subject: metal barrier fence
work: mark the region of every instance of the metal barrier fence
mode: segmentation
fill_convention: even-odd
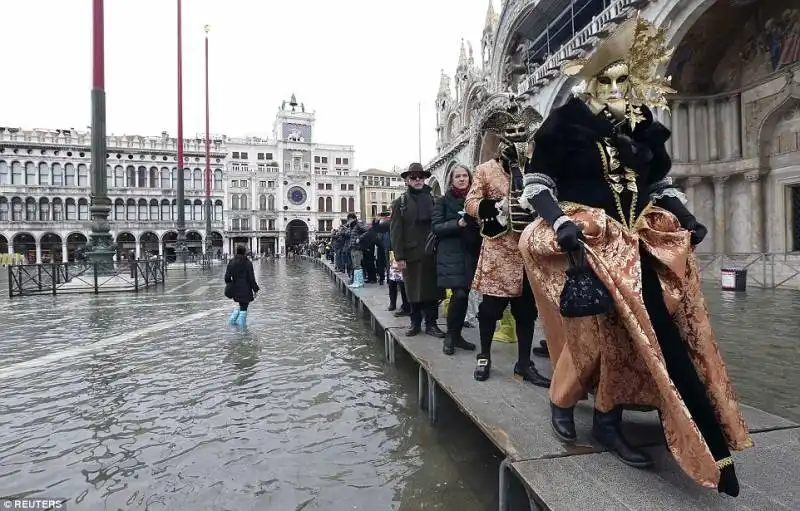
[[[152,259],[103,263],[72,262],[62,263],[15,265],[8,267],[9,298],[24,296],[48,294],[83,293],[122,292],[139,291],[165,282],[165,265],[163,260],[159,258]]]
[[[697,253],[698,265],[704,280],[715,280],[720,281],[722,270],[747,271],[747,284],[766,289],[789,288],[800,288],[800,255],[781,253],[750,253],[728,254],[707,254]]]
[[[183,269],[184,271],[197,269],[204,270],[212,269],[215,267],[224,267],[228,260],[228,254],[223,254],[222,258],[215,258],[206,254],[188,254],[184,261],[172,261],[167,263],[167,269]]]

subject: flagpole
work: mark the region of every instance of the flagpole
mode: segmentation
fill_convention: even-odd
[[[422,163],[421,144],[421,102],[418,102],[418,153],[420,165]]]

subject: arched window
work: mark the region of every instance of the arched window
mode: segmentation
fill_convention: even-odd
[[[26,181],[26,185],[37,185],[37,170],[33,162],[26,162],[25,167]]]
[[[5,185],[10,184],[10,173],[8,165],[6,161],[0,160],[0,185]],[[7,208],[7,202],[6,205]]]
[[[37,221],[37,204],[35,199],[31,197],[26,198],[25,211],[25,221]],[[34,168],[34,178],[35,176],[35,166]]]
[[[169,200],[165,199],[161,201],[161,212],[160,219],[163,221],[168,221],[172,220],[171,215],[171,206]]]
[[[347,199],[345,198],[341,198],[340,205],[340,211],[341,213],[345,213],[348,211],[347,208]]]
[[[214,216],[213,221],[216,222],[221,222],[223,219],[223,204],[221,200],[217,200],[215,201],[214,210]]]
[[[7,199],[4,197],[0,196],[0,221],[9,221],[9,205]]]
[[[354,197],[353,199],[352,197],[348,199],[348,211],[351,212],[355,212],[355,206]]]
[[[106,184],[109,189],[113,186],[113,170],[111,166],[107,164],[106,169]]]
[[[65,166],[65,179],[64,186],[76,186],[76,177],[75,168],[72,163],[66,163]]]
[[[77,181],[78,186],[85,187],[89,186],[89,178],[88,167],[84,164],[79,164],[77,173],[78,175],[78,183]]]
[[[325,211],[328,212],[332,212],[332,199],[331,197],[327,197],[325,200]]]
[[[150,211],[149,212],[149,221],[159,221],[159,202],[155,199],[151,199],[149,207]]]
[[[248,203],[248,198],[246,194],[241,194],[240,199],[240,201],[241,209],[245,210],[249,208]]]
[[[48,198],[41,198],[39,204],[39,221],[50,221],[50,206]]]
[[[124,220],[125,212],[125,207],[123,199],[116,199],[114,206],[114,218],[116,221],[120,221]]]
[[[270,211],[275,211],[275,200],[274,195],[269,195],[268,198],[268,203],[267,210]]]
[[[136,221],[136,202],[132,199],[128,199],[126,206],[126,220],[131,221]]]
[[[125,186],[131,188],[136,187],[136,172],[134,166],[127,166],[126,169],[126,182]]]
[[[318,211],[320,212],[324,211],[325,205],[325,201],[323,197],[319,197],[318,200]]]
[[[124,170],[122,166],[115,166],[115,177],[114,186],[117,188],[121,188],[125,186],[125,177]]]
[[[17,161],[13,161],[11,169],[11,184],[20,185],[24,184],[24,178],[22,164]]]
[[[39,164],[39,185],[50,185],[50,169],[46,163],[43,162]],[[0,170],[0,184],[3,183],[2,170]]]
[[[158,188],[160,179],[159,172],[158,168],[154,166],[150,168],[149,175],[149,188]]]
[[[184,190],[191,189],[192,181],[192,173],[190,169],[184,169]]]
[[[214,171],[214,182],[213,186],[214,190],[218,190],[221,191],[223,187],[222,179],[223,175],[222,170],[218,169]]]
[[[147,169],[143,166],[139,166],[137,170],[137,187],[142,188],[146,188],[147,184]]]
[[[259,196],[259,209],[263,211],[267,209],[267,200],[266,195],[263,194]]]
[[[193,210],[193,220],[197,221],[201,221],[205,219],[203,203],[199,200],[195,200]]]
[[[184,201],[184,218],[187,222],[188,221],[192,220],[192,205],[190,200],[186,199]]]
[[[161,180],[160,184],[160,188],[165,189],[170,189],[171,185],[171,170],[165,167],[162,167],[160,171],[160,176]]]
[[[233,194],[231,198],[231,209],[234,210],[238,210],[239,208],[239,195],[235,194]]]
[[[61,198],[55,198],[52,202],[52,217],[53,221],[62,221],[63,217],[63,204]]]
[[[67,198],[65,202],[65,220],[69,221],[73,221],[77,219],[77,206],[75,200],[71,198]]]
[[[18,197],[13,197],[12,200],[12,221],[22,221],[23,215],[23,205],[22,200]]]
[[[195,190],[200,190],[204,189],[203,182],[203,173],[201,169],[194,169],[193,174],[193,186]]]
[[[78,220],[89,220],[89,204],[87,199],[81,198],[78,202]]]
[[[173,199],[171,203],[171,220],[176,222],[177,218],[177,200]]]
[[[170,188],[176,190],[177,188],[177,177],[178,171],[177,167],[173,167],[171,171],[171,184]]]
[[[138,220],[142,221],[144,220],[148,220],[148,202],[144,199],[139,199],[138,204]]]

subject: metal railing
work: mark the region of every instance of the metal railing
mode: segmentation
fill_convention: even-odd
[[[187,255],[184,261],[171,261],[167,263],[167,269],[183,269],[184,271],[198,269],[205,271],[217,267],[224,267],[228,259],[228,254],[222,254],[222,258],[215,258],[208,254],[187,254]]]
[[[800,255],[796,255],[784,253],[746,253],[724,254],[701,254],[697,254],[699,269],[704,280],[720,280],[722,270],[747,271],[747,284],[767,289],[788,288],[800,288]]]
[[[103,263],[76,262],[60,263],[16,265],[8,267],[9,298],[47,294],[84,293],[121,292],[138,291],[165,282],[165,266],[163,260],[159,258],[152,259]]]

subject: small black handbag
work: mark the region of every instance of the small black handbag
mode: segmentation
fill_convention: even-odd
[[[225,297],[231,299],[233,298],[234,288],[234,282],[230,282],[226,284],[224,292]]]
[[[610,312],[614,309],[614,303],[607,288],[594,273],[586,261],[585,249],[582,247],[578,250],[567,254],[569,259],[569,266],[566,271],[567,277],[560,296],[559,308],[562,316],[568,318],[576,318],[587,317],[604,314]]]

